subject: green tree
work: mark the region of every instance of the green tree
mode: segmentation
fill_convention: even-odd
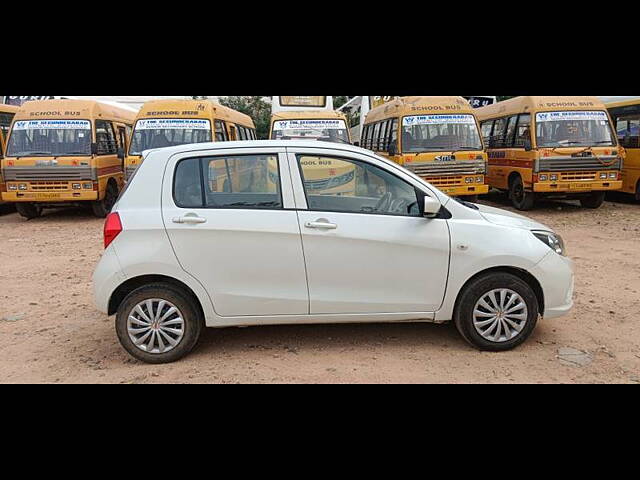
[[[217,100],[223,105],[248,115],[253,119],[256,127],[256,134],[258,139],[268,139],[270,125],[271,109],[271,105],[264,100],[262,96],[228,96],[226,97],[221,97]]]

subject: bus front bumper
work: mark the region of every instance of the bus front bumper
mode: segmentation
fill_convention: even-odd
[[[451,196],[458,196],[475,195],[486,194],[489,190],[489,186],[485,184],[469,184],[454,186],[441,186],[436,184],[435,186],[441,191]]]
[[[553,193],[551,192],[574,193],[585,193],[591,191],[599,191],[620,190],[622,187],[622,180],[603,180],[601,181],[568,181],[538,182],[533,184],[533,191],[538,192]]]
[[[73,188],[74,183],[77,187],[78,182],[69,182],[68,187],[63,185],[57,185],[56,188],[47,188],[41,185],[33,185],[29,182],[20,182],[25,188],[18,190],[11,190],[7,182],[6,191],[2,192],[1,199],[6,202],[44,202],[48,203],[61,202],[98,201],[98,191],[94,190],[94,186],[93,182],[79,182],[80,188]],[[91,189],[83,187],[85,183],[91,185]]]

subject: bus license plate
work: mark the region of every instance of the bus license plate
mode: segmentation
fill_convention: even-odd
[[[592,185],[589,183],[570,183],[569,185],[570,189],[590,189]]]
[[[36,199],[58,199],[62,196],[58,193],[37,193],[36,195]]]

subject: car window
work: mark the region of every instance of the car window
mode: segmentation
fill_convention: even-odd
[[[365,162],[335,157],[298,155],[298,162],[303,180],[309,210],[358,213],[420,216],[416,191],[412,185],[383,169]]]
[[[177,205],[186,208],[259,208],[273,209],[282,207],[278,159],[276,154],[266,154],[262,155],[244,155],[198,158],[183,160],[177,164],[174,182],[174,197]]]

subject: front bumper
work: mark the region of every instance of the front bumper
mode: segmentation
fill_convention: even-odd
[[[543,314],[543,318],[553,318],[562,316],[569,312],[573,306],[574,283],[575,279],[574,274],[574,263],[570,258],[559,255],[551,250],[535,267],[531,269],[531,273],[537,278],[541,285],[543,291],[545,308]]]
[[[482,194],[486,194],[489,190],[489,186],[484,184],[466,184],[462,186],[455,186],[451,187],[447,186],[442,186],[434,185],[440,190],[448,195],[453,196],[477,195]]]
[[[606,180],[593,181],[565,181],[561,180],[555,181],[537,182],[533,184],[533,192],[551,192],[574,193],[583,193],[591,191],[599,191],[618,190],[622,188],[622,180]]]
[[[2,192],[2,200],[6,202],[44,202],[48,203],[65,202],[92,201],[98,200],[98,192],[93,190],[72,190],[70,191],[40,191],[36,192],[28,191],[18,191]]]

